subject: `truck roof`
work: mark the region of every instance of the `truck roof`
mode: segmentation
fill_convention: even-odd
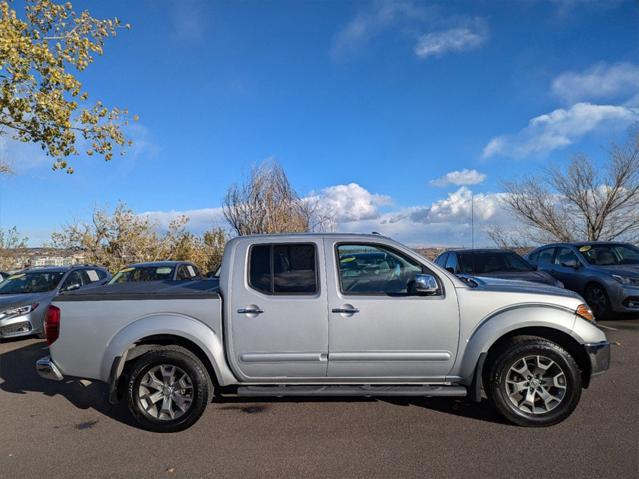
[[[231,241],[243,239],[266,239],[271,238],[284,239],[289,238],[294,239],[298,238],[302,239],[332,237],[354,238],[377,239],[382,238],[392,240],[392,238],[376,233],[350,233],[328,232],[317,233],[313,232],[309,232],[307,233],[285,233],[263,234],[248,235],[235,237]]]

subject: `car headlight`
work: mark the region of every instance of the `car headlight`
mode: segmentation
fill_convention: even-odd
[[[632,285],[639,286],[639,278],[633,277],[624,276],[613,274],[612,277],[614,279],[620,283],[626,285]]]
[[[13,308],[0,312],[0,320],[9,318],[23,315],[29,313],[37,308],[38,304],[27,305]]]
[[[591,322],[595,322],[595,317],[592,311],[588,305],[584,304],[580,304],[577,308],[575,312],[576,315],[586,320]]]

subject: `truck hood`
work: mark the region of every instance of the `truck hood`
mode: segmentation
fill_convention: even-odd
[[[480,291],[524,294],[545,295],[567,298],[582,299],[577,293],[569,290],[540,283],[518,280],[509,280],[496,278],[482,277],[474,277],[467,277],[471,281],[475,282],[477,286],[473,289]]]

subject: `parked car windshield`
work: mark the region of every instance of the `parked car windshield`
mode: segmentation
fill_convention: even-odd
[[[14,274],[5,279],[0,285],[0,294],[11,294],[38,293],[50,291],[56,288],[65,273],[61,271],[42,271],[40,272],[27,272]]]
[[[459,253],[461,271],[466,274],[478,275],[496,272],[523,272],[532,271],[535,269],[522,258],[514,252],[498,252],[465,252]]]
[[[616,265],[639,264],[639,248],[629,245],[617,244],[615,245],[588,245],[580,247],[579,250],[588,262],[593,265],[602,266]]]
[[[109,284],[114,284],[118,283],[144,281],[169,280],[173,278],[175,267],[171,266],[139,266],[125,268],[117,273],[110,281]]]

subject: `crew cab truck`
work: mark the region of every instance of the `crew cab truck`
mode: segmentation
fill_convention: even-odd
[[[163,432],[182,430],[196,422],[214,395],[256,397],[368,396],[467,397],[478,402],[484,392],[499,412],[516,425],[545,426],[558,423],[571,414],[592,377],[609,368],[610,346],[581,297],[570,291],[532,283],[501,280],[463,281],[394,240],[377,235],[313,234],[288,234],[240,237],[230,240],[225,250],[219,280],[119,284],[58,295],[47,312],[45,329],[51,356],[37,360],[37,369],[44,378],[61,380],[65,375],[108,382],[111,401],[125,397],[133,417],[146,429]]]

